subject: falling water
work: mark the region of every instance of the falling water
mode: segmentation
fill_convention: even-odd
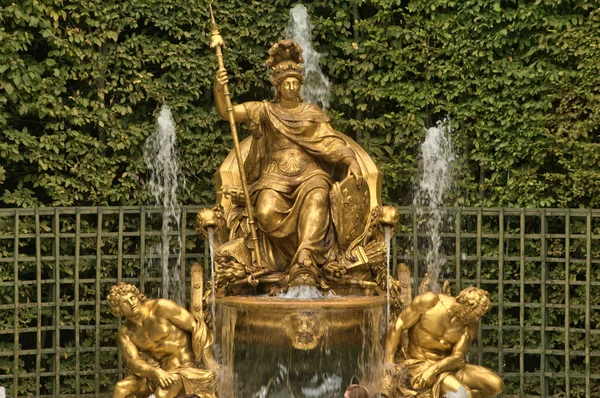
[[[211,304],[212,314],[213,336],[217,335],[216,334],[216,302],[215,289],[216,291],[215,282],[215,273],[214,250],[214,227],[207,227],[209,247],[211,266],[211,286],[212,292],[211,290],[212,297],[211,295],[212,306]]]
[[[391,237],[391,233],[392,227],[386,224],[385,229],[386,255],[386,266],[387,270],[386,275],[386,325],[389,325],[390,319],[390,267]]]
[[[303,308],[305,300],[292,300],[269,297],[251,299],[252,305],[240,305],[244,297],[238,297],[236,302],[220,301],[217,305],[217,343],[222,349],[220,359],[224,371],[220,381],[220,391],[224,398],[241,397],[263,398],[306,397],[316,398],[341,397],[345,388],[355,379],[360,380],[361,384],[374,389],[378,386],[383,358],[383,348],[381,344],[386,328],[384,324],[385,314],[382,300],[370,305],[362,305],[364,297],[354,297],[354,304],[348,302],[349,298],[325,298],[309,300]],[[315,306],[314,301],[324,300],[323,306]]]
[[[314,299],[322,299],[328,296],[325,295],[314,286],[292,286],[285,293],[281,293],[278,297],[282,298],[291,299],[307,300]]]
[[[323,73],[319,65],[321,54],[315,51],[312,44],[312,25],[310,21],[306,7],[302,4],[298,4],[290,10],[290,17],[286,32],[286,37],[293,40],[299,44],[303,50],[304,66],[304,75],[305,79],[302,87],[301,94],[305,102],[317,104],[320,103],[323,108],[328,108],[330,99],[330,83],[327,77]]]
[[[343,379],[342,377],[336,374],[328,374],[323,374],[323,379],[319,385],[314,387],[302,387],[301,390],[303,394],[306,398],[316,398],[326,396],[331,396],[337,392],[337,393],[341,392]],[[314,382],[316,379],[316,374],[311,381]]]
[[[442,210],[444,194],[452,187],[452,163],[455,157],[452,151],[450,137],[451,130],[446,119],[437,123],[437,126],[427,129],[426,137],[421,147],[422,157],[422,175],[414,201],[417,210],[417,214],[421,219],[425,214],[429,215],[426,223],[429,245],[426,260],[427,269],[431,277],[431,291],[440,291],[438,280],[441,267],[445,261],[440,255],[441,244]]]
[[[461,386],[456,392],[453,392],[449,391],[445,396],[445,398],[468,398],[469,396],[466,390]]]
[[[222,368],[221,376],[218,379],[220,392],[219,397],[224,398],[234,398],[234,390],[233,386],[236,379],[234,367],[234,343],[237,319],[238,314],[236,310],[231,308],[221,308],[219,320],[221,323],[219,328],[220,336],[214,335],[216,339],[219,338],[217,343],[220,347],[221,355],[220,361]],[[213,324],[217,324],[217,319],[213,317]]]
[[[160,255],[162,270],[163,286],[163,297],[173,299],[182,305],[184,301],[184,292],[180,278],[180,257],[182,245],[180,231],[181,208],[177,200],[177,193],[185,184],[180,174],[179,161],[176,152],[176,134],[175,125],[170,108],[166,105],[162,105],[158,119],[156,130],[147,138],[144,149],[144,159],[151,175],[149,185],[150,191],[156,205],[162,208],[162,220],[161,241],[152,249],[152,253],[156,253]],[[177,246],[171,249],[169,238],[175,230],[177,237]],[[170,263],[170,257],[176,260]]]

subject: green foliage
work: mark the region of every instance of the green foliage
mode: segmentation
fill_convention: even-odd
[[[322,67],[334,85],[330,113],[335,127],[358,140],[383,170],[385,200],[398,204],[412,203],[411,188],[418,172],[419,148],[427,128],[448,117],[459,158],[457,191],[452,194],[454,204],[466,206],[592,207],[600,206],[600,8],[591,0],[486,1],[482,0],[334,0],[304,2],[311,16],[316,50],[322,53]],[[155,127],[156,112],[164,101],[171,106],[178,129],[179,154],[187,184],[180,201],[187,204],[205,204],[214,201],[212,175],[232,146],[228,124],[219,120],[212,106],[212,81],[216,66],[215,54],[208,46],[210,28],[206,1],[104,1],[24,0],[0,6],[0,206],[138,205],[148,202],[147,171],[142,158],[144,142]],[[268,48],[283,36],[292,0],[261,1],[217,0],[214,5],[217,21],[228,46],[224,52],[234,103],[272,97],[265,61]],[[550,283],[545,294],[549,303],[564,304],[564,287]],[[547,248],[549,257],[562,257],[567,249],[565,241],[553,240]],[[19,320],[24,325],[35,327],[38,311],[22,309]],[[585,258],[585,243],[575,239],[569,248],[572,258]],[[484,279],[498,278],[497,261],[489,262],[480,270]],[[584,287],[573,284],[570,304],[584,305]],[[37,298],[34,286],[19,289],[19,301],[26,304]],[[580,283],[586,270],[582,263],[572,263],[569,277]],[[81,274],[95,279],[96,261],[81,261]],[[538,306],[527,313],[527,326],[538,326],[542,315]],[[0,330],[14,327],[11,312],[0,311]],[[565,268],[548,266],[549,280],[563,280]],[[81,366],[93,371],[94,353],[81,352]],[[83,348],[94,347],[95,337],[91,329],[80,336]],[[505,300],[519,301],[517,286],[508,284],[504,291]],[[520,268],[506,264],[504,279],[519,280]],[[539,334],[527,332],[523,338],[527,347],[540,346]],[[13,303],[14,291],[5,286],[0,291],[0,303]],[[483,241],[483,256],[497,256],[497,243]],[[519,326],[519,312],[506,312],[504,325]],[[539,378],[526,378],[523,389],[535,395]],[[10,240],[2,240],[0,257],[9,257],[14,249]],[[21,272],[34,281],[36,264],[24,262]],[[94,301],[94,286],[83,284],[79,296]],[[94,379],[84,378],[79,382],[83,393],[93,393]],[[80,320],[93,325],[96,313],[83,307]],[[102,264],[101,277],[114,277],[116,264]],[[83,240],[81,249],[88,255],[95,255],[94,240]],[[538,287],[528,285],[525,300],[539,300]],[[0,281],[12,281],[12,267],[0,267]],[[540,263],[527,261],[524,272],[534,278]],[[138,274],[140,265],[124,261],[125,275]],[[505,331],[504,344],[519,341],[518,331]],[[102,357],[103,369],[115,369],[112,353]],[[0,371],[10,374],[13,364],[4,357],[0,361]],[[581,334],[572,336],[572,350],[583,350]],[[553,335],[546,343],[558,349],[565,336]],[[573,379],[571,396],[579,396],[583,380]],[[539,242],[526,242],[529,253],[541,253]],[[62,264],[59,272],[71,278],[72,264]],[[55,264],[43,263],[44,275],[50,278]],[[116,245],[108,239],[105,253],[115,255]],[[22,242],[21,252],[32,254],[32,242]],[[549,367],[560,370],[565,365],[549,357]],[[548,322],[560,321],[562,315],[548,311]],[[506,391],[518,391],[517,380],[508,381]],[[516,246],[507,245],[507,255],[519,256]],[[585,364],[575,361],[570,365],[579,372],[585,370]],[[584,319],[580,309],[571,310],[572,319]],[[102,386],[108,388],[115,381],[102,375]],[[101,336],[102,342],[114,346],[114,336]],[[72,255],[73,245],[67,243],[60,251]],[[74,291],[67,287],[64,300],[73,300]],[[52,242],[42,241],[43,252],[52,250]],[[41,220],[42,231],[51,232],[53,227]],[[24,393],[35,393],[30,384],[23,384]],[[0,350],[12,349],[11,343],[0,342]],[[600,324],[597,314],[592,315],[592,328]],[[4,233],[10,233],[10,223],[0,225]],[[53,315],[49,306],[42,314],[47,319]],[[600,343],[594,334],[590,343],[597,348]],[[45,302],[53,299],[48,291],[41,299]],[[73,387],[73,380],[65,380],[65,388]],[[93,232],[95,224],[90,220],[87,231]],[[69,310],[61,316],[71,323]],[[115,321],[105,313],[107,325]],[[491,336],[486,345],[498,344]],[[506,356],[508,364],[519,358]],[[562,386],[553,385],[558,394]]]
[[[453,140],[461,159],[458,166],[459,185],[454,200],[459,205],[561,207],[598,206],[600,159],[598,134],[600,102],[600,13],[593,1],[433,1],[305,1],[314,25],[315,48],[322,53],[323,69],[333,82],[332,116],[335,127],[358,139],[384,171],[384,195],[394,203],[411,203],[411,187],[418,170],[419,145],[426,129],[447,116],[454,129]],[[232,146],[227,123],[219,121],[213,109],[211,87],[216,65],[214,53],[208,46],[210,28],[206,3],[185,1],[85,2],[73,3],[54,0],[25,0],[0,8],[0,104],[0,200],[5,206],[135,204],[147,203],[147,172],[142,159],[143,143],[154,128],[157,107],[165,100],[172,108],[178,128],[179,150],[188,187],[181,200],[189,204],[213,201],[212,174]],[[252,2],[221,0],[215,4],[216,17],[227,44],[225,62],[230,74],[234,102],[270,98],[271,92],[264,63],[268,47],[283,35],[292,1]]]
[[[22,1],[0,9],[0,50],[3,55],[0,67],[0,102],[2,106],[0,113],[0,152],[3,166],[0,183],[6,173],[1,200],[6,205],[29,206],[40,204],[55,205],[91,204],[139,204],[147,201],[146,169],[142,159],[143,143],[154,127],[154,112],[164,99],[174,110],[179,128],[179,142],[188,182],[187,202],[206,202],[213,197],[209,192],[210,176],[230,146],[229,138],[221,132],[226,126],[215,127],[216,118],[205,95],[210,86],[214,69],[207,46],[207,10],[194,8],[189,2],[102,2]]]
[[[130,233],[118,238],[119,214],[113,210],[111,214],[103,214],[101,227],[103,234],[100,245],[97,237],[99,214],[80,214],[79,239],[76,238],[76,215],[60,213],[58,222],[53,213],[39,215],[39,230],[36,230],[35,215],[19,216],[16,232],[14,214],[0,214],[0,260],[13,259],[16,252],[18,259],[18,294],[15,298],[15,274],[13,261],[0,263],[0,302],[3,306],[0,313],[0,377],[14,374],[14,358],[11,353],[17,349],[29,350],[33,353],[19,355],[18,363],[18,394],[25,396],[60,396],[77,393],[77,385],[81,395],[94,396],[96,389],[95,374],[100,375],[97,383],[100,393],[111,392],[120,372],[116,333],[120,322],[110,311],[106,298],[110,288],[121,275],[121,280],[138,285],[150,297],[160,297],[161,265],[153,249],[161,240],[162,219],[159,214],[146,212],[142,234],[142,215],[138,212],[123,214],[121,230]],[[205,248],[199,246],[194,232],[195,213],[187,210],[186,239],[187,267],[191,262],[200,261]],[[35,378],[23,374],[36,374],[36,353],[40,354],[40,372],[51,372],[51,377],[41,377],[38,395]],[[12,378],[0,378],[0,384],[12,395]],[[15,318],[19,332],[19,346],[14,345]],[[57,367],[61,374],[59,391],[54,377]],[[174,248],[178,236],[172,236],[170,244]],[[60,343],[60,353],[55,355],[57,338]],[[18,231],[20,237],[16,249],[14,237]],[[16,298],[19,304],[18,311],[13,308]],[[37,344],[37,330],[40,330],[41,340]],[[76,384],[75,371],[81,376]],[[143,272],[145,284],[139,279]],[[39,250],[35,237],[39,236]],[[54,256],[58,251],[59,259]]]
[[[590,395],[586,395],[585,376],[589,359],[589,373],[594,375],[600,372],[600,363],[597,356],[585,353],[600,349],[600,339],[595,332],[600,326],[600,312],[592,310],[600,305],[600,269],[590,264],[588,273],[587,257],[595,261],[600,254],[600,247],[596,239],[590,239],[589,254],[586,236],[588,232],[585,214],[545,216],[526,214],[521,225],[520,214],[505,215],[503,225],[497,212],[482,215],[479,228],[477,213],[471,209],[464,209],[457,224],[453,210],[443,216],[441,253],[445,261],[441,267],[441,280],[449,280],[454,295],[468,286],[479,286],[490,293],[492,306],[481,322],[481,328],[469,357],[471,362],[477,362],[499,373],[505,383],[504,396],[562,396],[584,397],[600,395],[600,385],[591,382]],[[422,269],[430,246],[423,244],[431,238],[426,234],[425,219],[417,218],[418,255]],[[414,259],[412,217],[401,220],[406,230],[399,232],[410,239],[399,241],[401,248],[409,248],[406,257],[409,264]],[[590,232],[592,236],[600,232],[600,220],[593,216],[590,221]],[[457,255],[460,259],[459,275],[461,284],[456,283]],[[590,327],[589,341],[586,336],[586,323]],[[541,370],[554,376],[540,377]],[[458,240],[455,235],[457,226],[461,234]],[[525,238],[521,248],[521,233]],[[460,252],[455,251],[460,240]]]

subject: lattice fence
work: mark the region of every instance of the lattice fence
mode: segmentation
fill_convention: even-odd
[[[152,249],[162,238],[160,209],[145,207],[0,209],[0,386],[5,386],[9,397],[85,397],[110,396],[114,384],[122,375],[122,360],[116,345],[117,320],[109,311],[105,296],[110,286],[120,281],[135,283],[149,296],[161,296],[161,282],[157,255]],[[468,285],[477,285],[491,292],[494,307],[485,318],[469,360],[497,371],[506,381],[505,396],[538,397],[600,397],[600,236],[600,211],[572,209],[464,209],[444,209],[441,230],[441,277],[450,281],[454,293]],[[401,208],[401,223],[393,247],[393,261],[407,263],[413,271],[415,292],[423,272],[430,239],[426,229],[427,214],[417,215],[413,208]],[[195,215],[200,207],[185,207],[182,214],[183,262],[179,273],[185,278],[190,264],[196,261],[205,264],[208,260],[204,243],[197,239],[194,232]],[[178,233],[170,233],[169,238],[175,243]]]

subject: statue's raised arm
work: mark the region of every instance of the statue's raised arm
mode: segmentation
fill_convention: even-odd
[[[215,102],[215,106],[218,113],[222,120],[228,120],[228,117],[226,99],[224,93],[224,88],[228,83],[228,77],[226,69],[222,68],[223,69],[218,69],[214,79],[213,90]],[[233,105],[233,111],[234,117],[236,122],[248,122],[248,116],[244,106],[242,105]]]

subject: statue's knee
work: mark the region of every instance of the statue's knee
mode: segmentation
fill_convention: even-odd
[[[504,389],[504,382],[499,376],[495,375],[494,374],[493,378],[490,378],[490,394],[493,396],[500,395]]]
[[[265,227],[269,225],[269,221],[271,217],[272,213],[270,207],[266,206],[258,206],[255,210],[255,216],[258,222],[261,226]]]
[[[164,389],[160,387],[157,387],[154,392],[154,394],[155,398],[168,398],[169,394],[168,395],[168,390]]]
[[[316,189],[312,191],[310,196],[311,202],[320,207],[325,207],[329,206],[329,193],[327,190],[323,189]]]
[[[114,396],[115,398],[126,397],[131,393],[130,389],[131,383],[126,380],[121,380],[115,384],[114,392]]]
[[[270,191],[266,190],[267,191],[261,191],[258,197],[254,211],[255,216],[258,222],[263,226],[268,226],[272,221],[273,217],[277,212],[276,208],[277,198]]]

